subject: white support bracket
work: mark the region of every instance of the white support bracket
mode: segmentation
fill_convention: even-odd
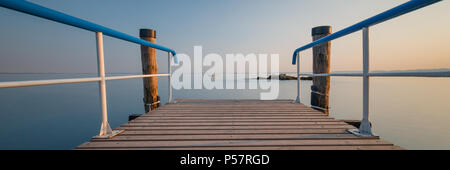
[[[296,100],[292,103],[297,103],[297,104],[301,103],[300,100],[300,56],[298,52],[297,54],[297,95]]]
[[[372,129],[371,125],[369,121],[369,29],[370,28],[366,27],[362,29],[363,35],[363,117],[359,129],[355,129],[347,130],[350,132],[358,136],[374,136],[371,129]]]
[[[103,40],[103,36],[102,32],[96,32],[97,55],[98,59],[98,73],[100,78],[99,87],[101,104],[102,116],[102,122],[100,130],[99,135],[94,137],[95,138],[110,138],[120,133],[122,131],[116,131],[118,130],[113,131],[110,126],[108,122],[107,104],[106,91],[106,81],[105,74],[104,57]]]

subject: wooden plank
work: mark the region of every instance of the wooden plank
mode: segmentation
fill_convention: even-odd
[[[141,149],[150,150],[162,150],[160,149],[169,150],[405,150],[399,146],[379,145],[366,146],[362,145],[354,145],[352,146],[275,146],[253,147],[248,146],[244,147],[235,147],[237,146],[229,147],[187,147],[165,148],[143,148]],[[134,149],[138,149],[140,148],[136,148]]]
[[[241,108],[258,109],[262,109],[260,108],[267,109],[278,109],[276,108],[285,109],[289,109],[310,110],[315,110],[308,107],[303,106],[299,106],[288,104],[289,105],[283,104],[249,104],[247,103],[242,105],[236,104],[200,104],[194,105],[196,104],[187,104],[183,105],[175,104],[168,104],[166,105],[167,107],[155,109],[158,110],[162,110],[175,109],[186,108],[197,109],[195,108],[205,109],[211,107],[217,107],[221,109],[236,109]]]
[[[156,114],[160,113],[163,114],[167,113],[174,114],[194,114],[205,113],[209,113],[213,114],[214,113],[223,114],[227,113],[240,114],[252,114],[256,113],[267,114],[324,114],[312,111],[279,111],[259,110],[252,110],[254,111],[246,110],[208,110],[204,109],[206,110],[175,110],[177,111],[171,110],[156,110],[149,113],[150,114]]]
[[[289,108],[293,109],[310,110],[311,108],[305,106],[301,106],[294,104],[281,104],[263,103],[253,104],[249,103],[235,104],[222,104],[200,103],[198,104],[167,104],[167,107],[163,108],[158,108],[157,110],[161,109],[180,108],[197,108],[197,107],[201,108],[205,108],[213,106],[216,106],[222,108],[230,109],[241,108],[249,108],[253,109],[266,108],[272,108],[270,109],[278,108],[282,109]]]
[[[120,136],[120,135],[110,139],[106,139],[96,138],[91,141],[160,141],[187,140],[261,140],[284,139],[324,139],[352,139],[359,138],[352,134],[249,134],[242,135],[236,135],[124,135]],[[379,139],[376,137],[370,137],[374,139]]]
[[[288,126],[282,125],[260,126],[186,126],[188,127],[182,126],[183,127],[175,126],[142,126],[130,126],[124,125],[116,129],[123,130],[168,130],[172,129],[185,130],[203,130],[207,129],[212,130],[223,130],[232,129],[239,130],[250,129],[254,130],[259,129],[268,129],[266,130],[275,129],[316,129],[320,128],[329,129],[353,129],[354,127],[350,125],[318,125]]]
[[[158,148],[169,147],[206,147],[229,146],[321,146],[334,145],[341,146],[364,145],[387,145],[391,146],[393,145],[382,140],[374,139],[362,139],[359,138],[355,139],[334,139],[328,140],[306,139],[298,140],[300,139],[284,140],[217,140],[195,141],[154,141],[150,142],[144,141],[94,141],[89,143],[85,143],[79,146],[79,148],[98,148],[105,147],[130,148],[136,148],[143,147],[150,148],[154,147]]]
[[[174,120],[154,119],[147,119],[137,118],[129,122],[140,123],[149,123],[153,122],[158,123],[184,123],[182,122],[191,123],[210,123],[231,122],[280,122],[287,122],[285,123],[294,122],[342,122],[337,120],[327,118],[321,119],[264,119],[235,119],[217,119],[197,120]]]
[[[176,99],[175,102],[177,104],[182,104],[186,103],[190,104],[203,103],[292,103],[292,100],[264,100],[246,99]]]
[[[325,114],[317,112],[311,111],[264,111],[256,110],[252,111],[246,110],[178,110],[174,111],[166,110],[156,110],[148,113],[149,115],[154,114],[273,114],[271,115],[276,114],[274,115],[281,114],[310,114],[321,115],[325,115]]]
[[[185,113],[194,112],[228,112],[232,111],[239,112],[239,111],[246,112],[261,112],[280,113],[285,113],[283,112],[292,113],[311,113],[324,114],[313,110],[309,110],[289,109],[283,109],[277,110],[272,108],[270,109],[250,109],[246,108],[232,109],[220,109],[222,108],[211,109],[211,106],[208,110],[208,108],[202,109],[198,108],[198,109],[193,108],[165,109],[160,109],[152,111],[153,113],[158,112],[187,112]]]
[[[286,105],[278,104],[280,105],[260,104],[254,105],[250,104],[240,105],[214,105],[210,104],[200,105],[182,105],[166,104],[171,106],[169,107],[155,109],[157,110],[169,110],[174,109],[174,110],[183,108],[198,109],[196,108],[204,109],[208,108],[215,107],[222,109],[231,109],[246,108],[258,110],[258,109],[262,110],[263,109],[274,109],[279,108],[282,110],[289,110],[293,109],[304,110],[315,110],[304,106],[298,106]]]
[[[213,105],[214,106],[259,106],[263,107],[268,106],[272,106],[276,107],[281,105],[285,105],[290,107],[305,108],[310,108],[303,105],[297,105],[293,103],[286,103],[284,102],[280,103],[262,102],[243,102],[229,103],[225,103],[215,102],[217,103],[211,102],[208,102],[204,103],[179,103],[171,104],[169,105],[176,106],[199,106],[204,107]]]
[[[235,147],[237,146],[229,147],[222,147],[218,146],[214,147],[185,147],[165,148],[132,148],[130,149],[137,150],[404,150],[404,149],[398,146],[390,146],[384,145],[380,146],[374,145],[376,146],[368,146],[354,145],[352,146],[272,146],[266,147],[268,146],[262,147]],[[79,150],[109,150],[113,149],[118,150],[128,150],[131,148],[111,148],[103,147],[101,148],[76,148]]]
[[[232,113],[226,114],[227,113],[221,114],[181,114],[173,113],[169,113],[167,114],[150,114],[142,115],[142,117],[266,117],[289,116],[296,117],[315,116],[321,116],[325,117],[325,115],[315,114],[279,114],[275,115],[271,114],[261,114],[257,113],[253,114],[236,114]]]
[[[348,125],[344,122],[337,121],[333,122],[252,122],[248,123],[236,122],[227,122],[203,123],[197,123],[199,122],[193,123],[161,123],[141,122],[132,122],[122,125],[125,126],[265,126],[280,125],[293,126],[314,125]]]
[[[242,107],[235,107],[231,106],[223,107],[218,106],[198,107],[175,107],[170,107],[153,110],[156,111],[181,111],[185,110],[198,111],[203,111],[207,110],[211,111],[210,108],[215,108],[215,110],[223,110],[248,111],[252,111],[256,110],[261,111],[275,111],[273,112],[282,111],[303,112],[313,112],[315,111],[311,109],[301,108],[292,108],[280,106],[276,107],[264,107],[258,108],[258,106]],[[234,107],[232,108],[227,108],[229,107]],[[279,109],[276,108],[281,108]]]
[[[149,113],[198,113],[208,112],[211,113],[227,113],[231,112],[238,113],[256,113],[260,112],[267,113],[275,113],[273,114],[282,113],[286,114],[289,113],[306,113],[313,114],[311,113],[320,114],[324,114],[319,112],[311,110],[300,110],[292,109],[286,110],[288,109],[283,110],[279,110],[265,109],[267,110],[259,109],[247,109],[245,108],[239,109],[196,109],[182,108],[184,109],[173,109],[155,110]]]
[[[268,120],[284,120],[288,119],[293,120],[314,120],[312,119],[321,120],[325,119],[332,120],[336,120],[332,118],[324,116],[313,116],[293,117],[245,117],[166,117],[162,116],[158,117],[152,117],[140,116],[139,119],[142,120],[165,120],[163,119],[172,120],[181,119],[190,120],[188,119],[195,120],[243,120],[259,120],[263,121]]]
[[[121,133],[121,135],[201,135],[203,134],[208,135],[212,134],[223,135],[244,134],[248,135],[257,134],[320,134],[341,133],[349,133],[344,129],[281,129],[283,130],[278,129],[264,130],[259,129],[249,130],[166,130],[162,131],[150,130],[136,130],[128,129]]]
[[[157,116],[151,117],[141,116],[141,118],[146,119],[195,119],[199,120],[204,119],[202,120],[209,119],[302,119],[300,118],[308,119],[317,118],[321,119],[328,118],[325,116],[269,116],[253,117],[249,116],[243,117],[232,117],[228,116],[224,117],[210,116],[197,117],[181,116]]]

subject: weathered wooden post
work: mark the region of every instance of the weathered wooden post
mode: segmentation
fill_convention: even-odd
[[[143,78],[144,96],[143,100],[144,102],[145,111],[148,112],[159,107],[159,102],[160,100],[158,94],[158,81],[157,77]],[[158,74],[158,69],[156,57],[156,49],[141,45],[141,51],[142,73],[145,74]],[[153,43],[156,43],[156,31],[151,29],[140,29],[140,38]]]
[[[329,98],[330,78],[329,76],[323,76],[319,77],[313,77],[313,84],[311,88],[312,92],[311,93],[311,104],[315,109],[323,111],[324,113],[328,115]],[[313,47],[313,74],[324,73],[330,73],[330,46],[331,48],[330,42],[326,42],[328,43],[323,43]],[[312,35],[313,41],[317,40],[332,33],[331,26],[320,26],[312,28]]]

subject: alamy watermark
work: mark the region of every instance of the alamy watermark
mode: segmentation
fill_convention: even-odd
[[[234,83],[236,74],[237,73],[250,75],[255,75],[259,76],[260,73],[264,73],[271,76],[271,78],[278,76],[279,70],[279,54],[259,54],[251,53],[245,55],[241,53],[231,54],[226,54],[224,57],[216,53],[210,53],[203,56],[203,50],[202,46],[194,46],[194,57],[192,62],[189,55],[181,53],[177,55],[179,62],[178,64],[172,63],[172,66],[176,66],[172,76],[172,87],[175,89],[243,89],[247,88],[244,80],[244,83],[237,83],[236,88]],[[277,99],[279,92],[279,85],[278,80],[268,79],[270,80],[263,80],[256,83],[249,83],[248,89],[257,89],[268,90],[268,92],[260,92],[260,100],[272,100]],[[202,78],[193,80],[191,76],[193,72],[196,73],[201,73]],[[268,60],[270,60],[270,71],[268,68]],[[220,79],[215,77],[224,77]],[[204,67],[208,68],[204,71]]]

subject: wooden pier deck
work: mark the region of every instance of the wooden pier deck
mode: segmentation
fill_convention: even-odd
[[[254,100],[221,100],[199,99],[179,99],[174,103],[165,105],[155,110],[141,116],[117,128],[123,130],[121,134],[109,139],[94,139],[80,145],[75,149],[113,149],[186,150],[198,149],[221,150],[298,150],[302,149],[315,150],[332,150],[379,149],[386,150],[402,148],[382,140],[377,137],[358,137],[345,130],[355,128],[341,120],[337,120],[320,112],[300,104],[293,104],[287,100],[266,101]]]

